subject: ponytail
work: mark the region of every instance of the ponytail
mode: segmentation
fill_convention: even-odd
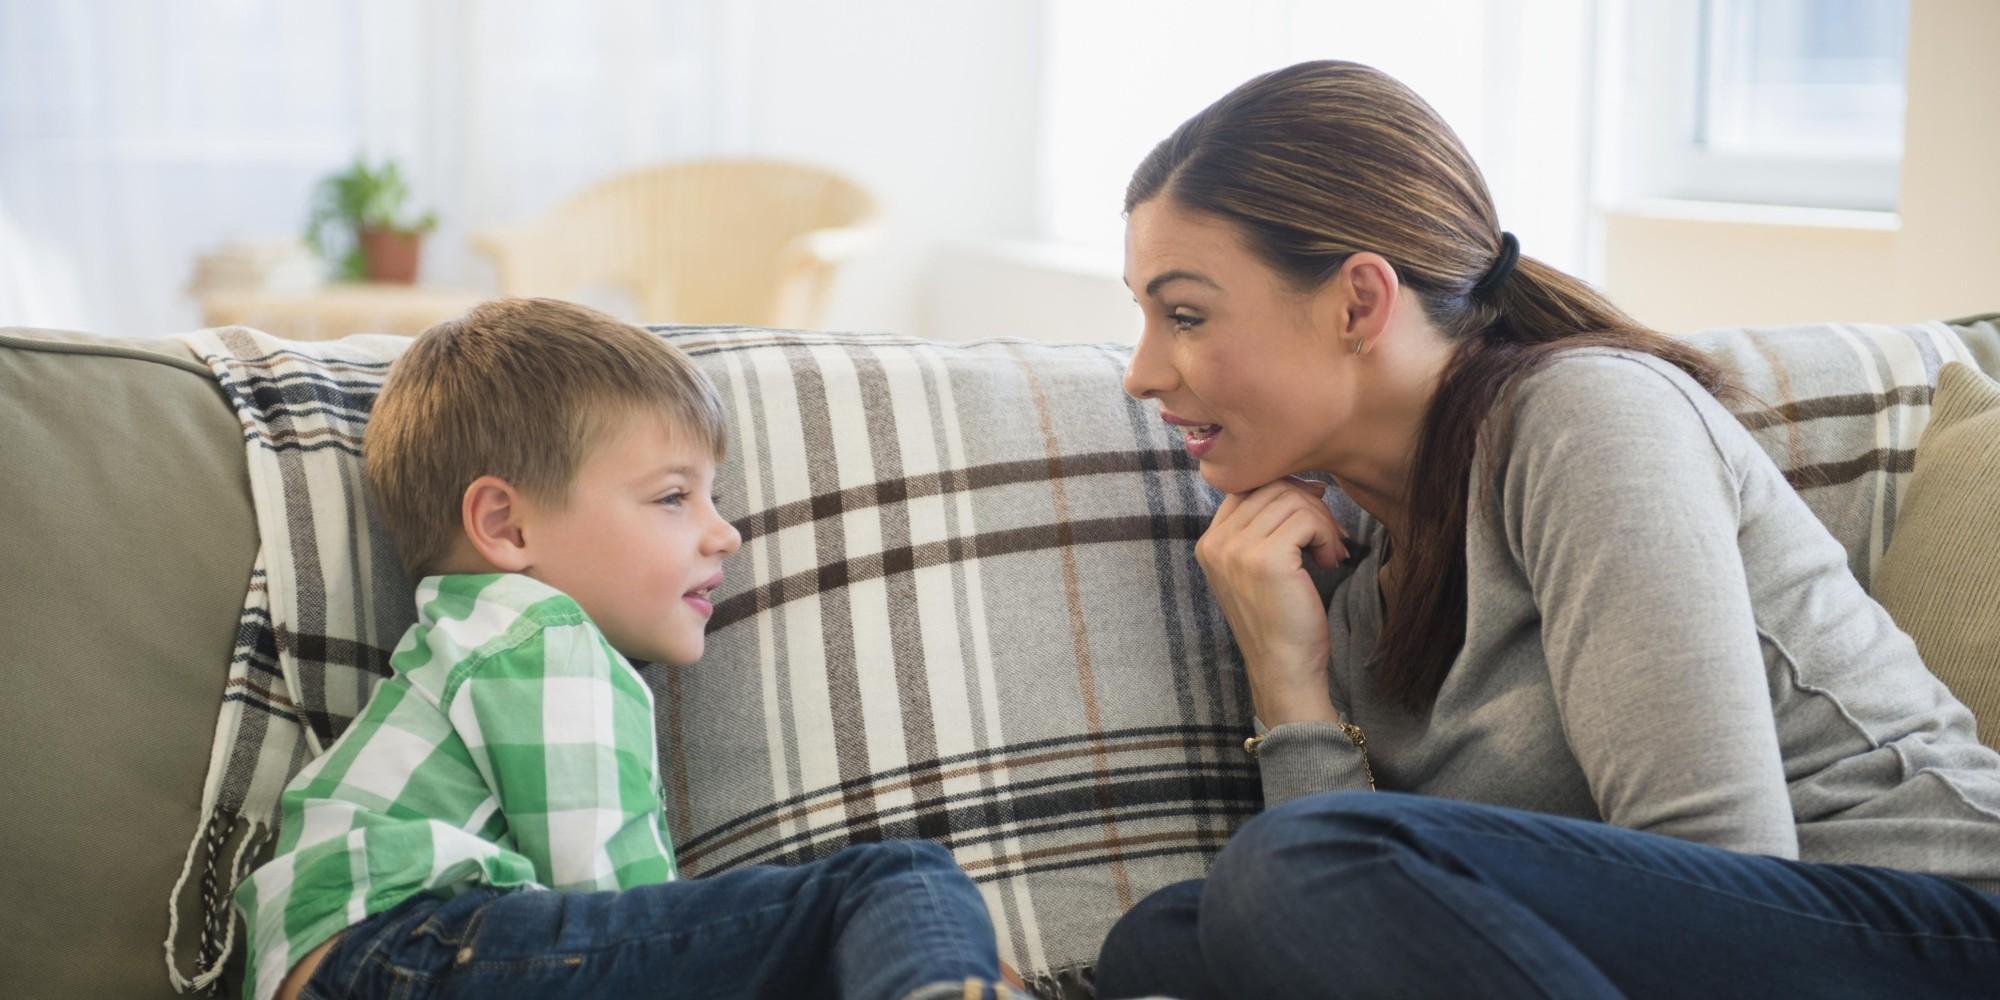
[[[1727,395],[1732,387],[1726,372],[1704,352],[1635,323],[1584,282],[1531,258],[1523,257],[1499,285],[1492,305],[1497,315],[1481,332],[1460,339],[1445,369],[1419,433],[1407,486],[1406,551],[1392,554],[1401,564],[1387,622],[1370,669],[1386,692],[1411,711],[1429,710],[1464,644],[1468,604],[1466,542],[1474,459],[1482,440],[1488,444],[1487,461],[1479,471],[1490,481],[1512,422],[1513,389],[1561,352],[1586,346],[1646,352],[1677,366],[1713,394]]]

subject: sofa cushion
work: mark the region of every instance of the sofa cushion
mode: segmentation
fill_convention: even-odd
[[[167,900],[194,829],[223,680],[257,543],[238,428],[211,375],[177,344],[161,341],[110,341],[46,331],[7,329],[0,332],[0,560],[0,596],[9,687],[0,704],[0,836],[8,854],[0,890],[0,974],[10,995],[172,997],[161,949],[169,934]],[[192,968],[200,921],[184,918],[175,943],[182,968]],[[182,893],[182,915],[200,914],[199,868]]]
[[[1925,662],[1976,715],[1982,742],[2000,750],[2000,384],[1965,365],[1949,365],[1943,371],[1930,423],[1917,449],[1915,467],[1898,520],[1895,542],[1884,556],[1876,593],[1895,620],[1916,642]]]
[[[1946,323],[1889,325],[1827,323],[1790,327],[1708,330],[1693,335],[1690,339],[1734,369],[1747,395],[1730,406],[1813,511],[1848,552],[1851,572],[1868,589],[1895,529],[1902,497],[1941,368],[1949,362],[1972,360],[1965,343]]]
[[[1253,730],[1241,663],[1191,554],[1217,500],[1158,416],[1122,393],[1125,348],[1016,342],[945,344],[871,335],[781,335],[759,330],[685,329],[670,334],[717,382],[735,420],[717,490],[746,540],[719,595],[706,657],[692,669],[654,673],[671,819],[682,865],[697,876],[755,863],[807,861],[859,840],[915,836],[948,844],[988,897],[1007,958],[1050,989],[1076,990],[1111,924],[1140,897],[1171,882],[1198,877],[1238,823],[1261,806],[1259,787],[1239,744]]]
[[[1952,320],[1948,324],[1967,346],[1976,364],[1989,376],[2000,378],[2000,312]]]

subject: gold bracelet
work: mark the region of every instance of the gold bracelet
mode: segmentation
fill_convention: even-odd
[[[1337,724],[1342,732],[1361,753],[1365,775],[1369,790],[1376,790],[1376,783],[1368,753],[1365,732],[1358,726],[1344,721]],[[1254,759],[1260,758],[1262,746],[1267,739],[1267,735],[1254,735],[1243,742],[1243,750]]]
[[[1361,755],[1364,767],[1364,774],[1370,791],[1376,791],[1376,781],[1372,769],[1372,764],[1368,752],[1365,734],[1359,726],[1343,721],[1340,725],[1343,732],[1357,748]]]

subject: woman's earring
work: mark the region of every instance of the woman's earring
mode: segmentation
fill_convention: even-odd
[[[1351,353],[1355,355],[1360,355],[1363,351],[1366,345],[1365,339],[1361,338],[1357,338],[1352,342]]]

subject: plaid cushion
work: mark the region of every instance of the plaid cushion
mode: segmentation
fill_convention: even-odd
[[[1977,364],[1989,376],[2000,379],[2000,312],[1951,320],[1947,325],[1966,344]]]
[[[1949,361],[1972,361],[1964,341],[1945,323],[1898,325],[1831,324],[1759,329],[1717,329],[1694,334],[1691,340],[1734,368],[1751,398],[1732,407],[1815,513],[1848,551],[1850,568],[1864,587],[1870,586],[1882,554],[1892,537],[1900,495],[1913,467],[1915,449],[1928,419],[1940,368]]]
[[[705,658],[690,670],[653,672],[672,825],[683,870],[697,876],[747,864],[815,859],[857,840],[912,836],[946,843],[987,894],[1007,958],[1045,987],[1077,988],[1112,922],[1152,889],[1198,876],[1238,823],[1261,806],[1259,784],[1239,744],[1252,728],[1241,664],[1191,553],[1217,501],[1157,414],[1122,393],[1124,348],[1006,342],[952,345],[881,336],[704,329],[672,336],[715,380],[733,409],[732,441],[716,482],[723,508],[746,538],[720,593]]]

